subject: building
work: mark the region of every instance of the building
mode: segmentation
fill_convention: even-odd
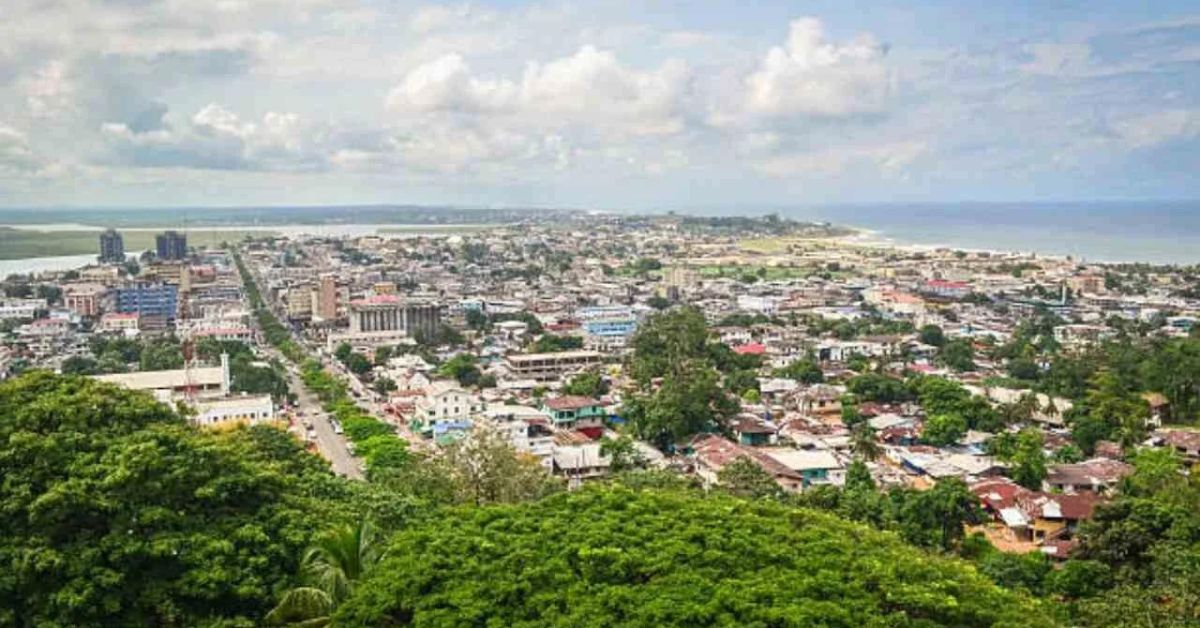
[[[482,412],[484,408],[482,402],[474,395],[466,391],[455,382],[440,381],[432,384],[427,388],[424,395],[415,402],[416,418],[427,425],[439,423],[468,420],[475,414]]]
[[[203,397],[207,398],[228,396],[230,391],[230,376],[228,355],[222,355],[221,366],[155,371],[146,371],[92,376],[96,380],[117,385],[134,390],[151,391],[160,401],[170,401],[182,396]]]
[[[971,291],[971,285],[967,283],[958,281],[938,280],[931,280],[924,283],[921,287],[921,292],[925,294],[938,298],[947,299],[960,299],[968,295]]]
[[[602,354],[588,350],[576,350],[550,353],[516,354],[507,356],[506,361],[510,372],[518,379],[531,379],[539,381],[553,381],[564,375],[580,371],[602,363]]]
[[[104,300],[107,293],[107,287],[101,284],[91,283],[76,283],[63,286],[63,295],[65,307],[84,317],[95,317],[100,315],[104,308]]]
[[[120,233],[110,228],[101,233],[99,237],[99,254],[98,261],[102,263],[111,263],[115,264],[124,263],[126,259],[123,238]]]
[[[551,417],[556,427],[562,429],[579,429],[583,431],[596,430],[595,438],[603,431],[604,421],[606,413],[602,404],[597,400],[584,396],[569,395],[555,398],[544,401],[542,410]]]
[[[306,284],[291,286],[286,292],[284,301],[286,310],[287,318],[291,320],[309,320],[312,315],[312,287]]]
[[[111,312],[102,315],[97,330],[102,333],[108,333],[132,335],[139,331],[139,314],[135,312],[127,313]]]
[[[1099,493],[1110,491],[1115,488],[1122,478],[1133,472],[1132,466],[1119,461],[1100,458],[1095,458],[1081,463],[1051,465],[1044,481],[1044,489],[1066,493],[1076,493],[1088,491]]]
[[[314,292],[313,318],[323,321],[335,321],[339,316],[339,304],[337,280],[335,275],[328,273],[320,276],[317,288]]]
[[[172,230],[169,230],[156,235],[156,255],[159,260],[183,260],[187,258],[187,242],[186,235]]]
[[[193,405],[196,413],[188,419],[195,424],[207,427],[222,426],[232,424],[245,424],[252,425],[275,420],[275,406],[270,395],[236,395],[197,401]]]
[[[44,299],[0,298],[0,320],[19,320],[32,319],[36,318],[39,311],[45,311],[48,307],[48,302]]]
[[[365,332],[402,331],[411,337],[417,334],[434,335],[441,323],[441,306],[436,304],[408,301],[394,295],[376,295],[350,303],[350,333]]]
[[[178,286],[164,283],[151,284],[147,283],[141,283],[130,286],[122,287],[116,290],[116,311],[123,313],[136,313],[142,316],[155,316],[164,317],[169,321],[174,320],[178,310]]]

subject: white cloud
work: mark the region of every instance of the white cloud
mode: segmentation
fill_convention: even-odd
[[[852,170],[866,168],[887,179],[906,179],[908,168],[918,159],[928,153],[928,146],[919,140],[863,146],[836,147],[805,152],[774,154],[756,161],[754,165],[756,170],[774,177],[785,178],[840,175]]]
[[[27,138],[24,134],[4,124],[0,124],[0,175],[13,175],[34,173],[38,170],[41,164],[32,151]]]
[[[243,120],[236,114],[212,102],[185,121],[175,121],[166,115],[160,128],[140,131],[120,122],[109,122],[102,125],[103,136],[108,140],[118,163],[143,167],[168,167],[263,170],[299,170],[323,167],[326,152],[321,143],[325,136],[323,130],[307,125],[294,113],[268,112],[257,122]]]
[[[687,83],[687,69],[682,63],[669,61],[652,71],[636,71],[621,64],[614,53],[583,45],[575,54],[543,63],[534,62],[527,65],[519,82],[504,78],[477,78],[459,54],[446,55],[412,70],[388,95],[387,104],[392,110],[403,113],[458,112],[506,114],[524,118],[524,123],[536,127],[555,127],[574,124],[599,125],[608,129],[637,134],[673,133],[681,129],[680,106]]]
[[[752,114],[770,116],[808,115],[813,116],[841,116],[882,111],[885,107],[894,82],[884,62],[887,50],[870,35],[861,35],[846,43],[827,42],[821,21],[814,18],[802,18],[791,22],[785,45],[772,47],[762,60],[757,70],[746,78],[745,110]]]
[[[517,87],[513,82],[505,80],[482,80],[473,76],[462,56],[458,54],[447,54],[408,73],[400,84],[391,90],[387,98],[387,106],[393,110],[420,112],[447,111],[496,111],[510,108],[516,104]]]
[[[1117,121],[1112,127],[1127,147],[1134,149],[1144,149],[1179,140],[1187,140],[1200,137],[1200,110],[1176,109],[1143,114]]]

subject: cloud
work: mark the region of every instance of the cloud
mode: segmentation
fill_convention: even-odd
[[[1117,121],[1113,126],[1113,130],[1126,146],[1132,149],[1144,149],[1154,147],[1171,142],[1191,140],[1200,137],[1200,110],[1177,109],[1148,113]]]
[[[413,69],[387,96],[387,106],[398,113],[428,113],[435,112],[507,115],[524,118],[528,126],[553,127],[575,124],[602,125],[615,130],[637,134],[673,133],[681,129],[680,106],[687,84],[687,69],[681,62],[667,61],[655,70],[639,71],[624,66],[611,51],[599,50],[592,46],[583,46],[575,54],[543,63],[533,62],[527,65],[519,82],[505,78],[480,78],[475,76],[461,55],[449,54]]]
[[[24,134],[10,127],[0,123],[0,175],[17,175],[35,173],[42,165],[31,149],[27,138]]]
[[[297,114],[268,112],[257,122],[246,121],[227,109],[213,103],[202,108],[187,120],[175,121],[166,113],[161,124],[146,130],[138,130],[123,122],[110,122],[102,125],[102,131],[112,150],[111,159],[120,164],[141,167],[165,167],[227,170],[232,169],[261,170],[303,170],[323,167],[324,149],[319,144],[324,134],[318,129],[305,125]]]
[[[769,50],[755,71],[745,79],[746,94],[744,104],[746,113],[767,116],[812,116],[837,117],[863,113],[874,113],[884,110],[893,86],[893,79],[884,63],[886,48],[869,35],[861,35],[845,43],[833,43],[826,40],[822,22],[815,18],[803,18],[791,21],[786,42]]]

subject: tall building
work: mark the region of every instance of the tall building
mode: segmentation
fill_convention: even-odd
[[[329,272],[320,276],[318,286],[315,292],[316,301],[313,313],[315,317],[325,321],[335,321],[338,317],[338,288],[336,275]]]
[[[176,316],[178,308],[178,289],[176,285],[162,283],[158,284],[141,283],[134,285],[122,287],[116,290],[116,311],[124,313],[137,313],[142,316],[160,316],[172,321]]]
[[[160,234],[156,235],[156,255],[159,260],[183,260],[187,258],[187,240],[185,235],[172,230],[168,230]]]
[[[99,261],[102,263],[124,263],[126,260],[122,235],[110,227],[99,235]]]
[[[441,321],[441,306],[427,303],[407,302],[394,295],[377,295],[350,303],[350,324],[351,332],[403,331],[411,337],[418,333],[429,335],[436,331]]]

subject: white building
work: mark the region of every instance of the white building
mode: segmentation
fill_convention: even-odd
[[[415,406],[417,412],[416,416],[421,420],[429,424],[441,422],[468,420],[474,415],[483,411],[482,401],[476,396],[466,391],[455,382],[447,381],[439,381],[432,384],[425,390],[425,395],[417,399]]]
[[[237,423],[256,424],[275,420],[275,408],[271,395],[243,395],[241,396],[229,396],[198,401],[193,404],[196,414],[189,419],[197,425],[209,427]]]

